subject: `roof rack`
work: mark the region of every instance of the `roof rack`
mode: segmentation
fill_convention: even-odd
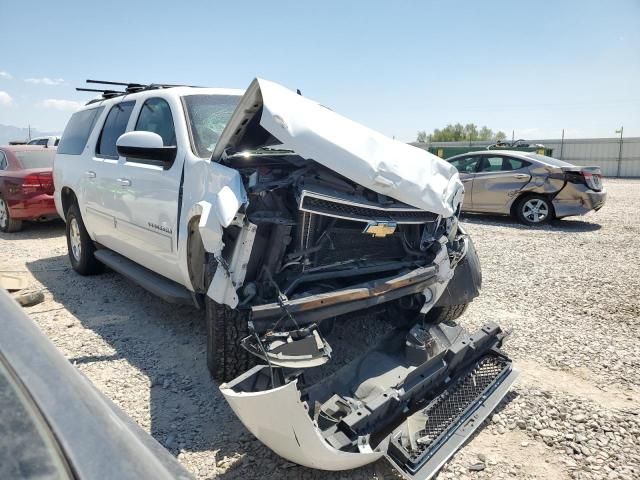
[[[98,92],[102,94],[102,98],[89,100],[86,105],[107,99],[148,90],[169,88],[176,87],[187,87],[200,88],[192,85],[166,84],[155,83],[149,84],[126,82],[105,81],[99,80],[87,79],[86,83],[92,84],[109,85],[120,86],[124,87],[124,90],[83,88],[77,87],[76,91]]]

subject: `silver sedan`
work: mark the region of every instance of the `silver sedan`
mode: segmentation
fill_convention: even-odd
[[[504,214],[511,215],[528,225],[542,224],[552,219],[585,214],[591,211],[597,211],[605,204],[606,194],[603,187],[600,167],[580,167],[557,159],[532,152],[484,150],[457,155],[446,160],[458,169],[461,179],[465,185],[465,194],[462,210],[468,212]]]

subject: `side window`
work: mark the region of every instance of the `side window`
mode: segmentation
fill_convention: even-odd
[[[175,129],[171,110],[169,105],[164,99],[158,98],[149,98],[143,105],[138,118],[135,129],[137,131],[147,131],[155,133],[161,136],[163,141],[163,146],[176,146],[176,140]]]
[[[474,156],[463,157],[452,161],[450,163],[457,168],[459,172],[464,173],[475,173],[479,158]]]
[[[0,170],[6,170],[8,165],[6,157],[4,153],[5,152],[0,151]]]
[[[123,102],[113,105],[106,118],[96,149],[96,155],[104,157],[114,158],[118,158],[116,143],[117,139],[125,132],[135,101]]]
[[[487,172],[510,171],[519,169],[529,165],[529,163],[523,160],[504,156],[485,156],[480,167],[480,172]]]
[[[503,168],[506,170],[516,170],[527,167],[532,164],[524,160],[508,157],[504,159],[504,166],[507,167],[511,167],[509,168]]]
[[[503,156],[485,156],[482,160],[479,171],[482,172],[495,172],[503,170],[502,166],[503,166]]]
[[[104,107],[100,107],[91,109],[80,111],[73,114],[66,126],[59,143],[57,153],[60,154],[77,155],[81,154],[85,147],[88,139],[97,119],[103,111]]]

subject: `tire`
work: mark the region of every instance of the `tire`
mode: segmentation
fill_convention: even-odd
[[[425,317],[428,322],[436,324],[455,320],[459,318],[468,308],[469,304],[463,304],[459,305],[454,305],[439,307],[434,307],[428,311]]]
[[[517,201],[515,212],[517,219],[522,223],[529,226],[536,226],[545,224],[554,217],[554,213],[552,203],[547,197],[540,195],[528,195],[521,198]]]
[[[2,197],[0,197],[0,231],[8,233],[12,233],[21,230],[22,226],[22,221],[18,219],[12,219],[9,210],[8,205]]]
[[[255,365],[257,359],[240,345],[240,340],[249,335],[248,324],[248,316],[246,312],[231,308],[225,305],[220,305],[205,295],[205,310],[207,334],[207,366],[211,375],[216,381],[223,382],[231,380]]]
[[[100,273],[104,271],[104,265],[95,258],[94,254],[95,250],[95,246],[84,226],[78,206],[75,203],[68,208],[66,219],[66,235],[69,259],[74,270],[81,275],[92,275]]]

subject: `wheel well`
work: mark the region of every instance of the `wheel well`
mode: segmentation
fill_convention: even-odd
[[[204,293],[206,290],[205,266],[206,268],[206,254],[198,226],[200,220],[200,216],[196,216],[189,220],[187,228],[188,235],[187,244],[187,260],[189,277],[196,293]]]
[[[555,212],[552,201],[555,195],[543,193],[529,192],[523,192],[515,198],[511,206],[510,211],[511,215],[514,216],[516,215],[516,209],[518,205],[524,198],[536,196],[540,196],[545,198],[548,200],[549,206],[554,217],[555,217]]]
[[[77,204],[77,198],[74,192],[68,187],[64,187],[61,192],[61,199],[64,217],[66,219],[67,212],[71,205]]]

